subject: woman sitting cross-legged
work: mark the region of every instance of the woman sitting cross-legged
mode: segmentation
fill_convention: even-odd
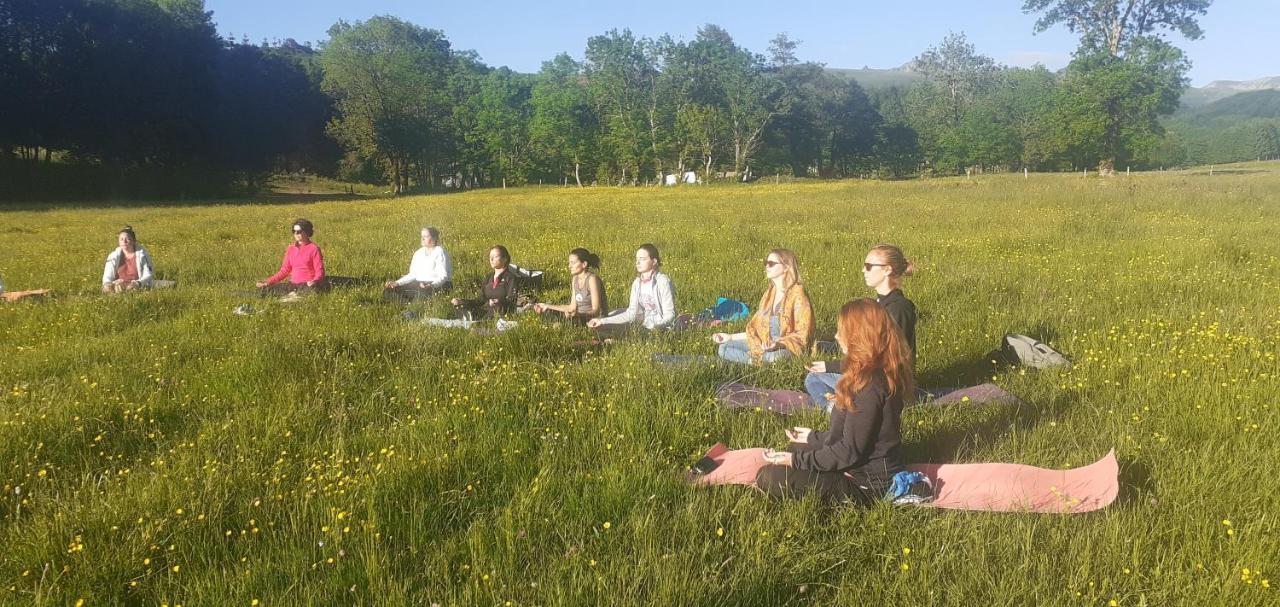
[[[153,281],[153,265],[148,251],[137,242],[136,234],[131,226],[126,226],[118,232],[118,247],[106,258],[102,281],[102,292],[107,293],[116,293],[151,288]]]
[[[902,291],[904,277],[914,274],[914,264],[907,259],[900,248],[891,244],[877,244],[865,256],[862,270],[865,284],[876,292],[875,301],[885,308],[895,325],[900,330],[911,353],[913,364],[916,356],[916,332],[917,310],[913,302],[905,297]],[[806,390],[815,405],[829,412],[834,403],[829,397],[840,378],[840,361],[815,361],[809,365],[805,381]]]
[[[884,495],[896,473],[905,469],[901,456],[901,414],[905,399],[915,398],[910,351],[900,331],[883,307],[872,300],[863,298],[848,302],[842,307],[838,323],[837,340],[846,352],[843,375],[836,386],[836,406],[832,413],[828,432],[798,427],[786,432],[790,443],[785,451],[766,451],[764,458],[769,464],[759,470],[756,480],[757,487],[774,497],[798,497],[812,491],[825,501],[851,501],[865,505]]]
[[[327,292],[329,288],[321,249],[311,239],[314,234],[314,225],[306,219],[299,219],[292,224],[293,243],[287,247],[279,271],[270,277],[256,283],[260,294],[294,296],[310,292]]]
[[[440,243],[440,233],[436,227],[426,227],[421,230],[421,247],[413,254],[408,273],[397,280],[387,281],[384,286],[384,298],[394,301],[409,302],[427,298],[438,292],[447,291],[452,288],[452,264],[449,255]]]
[[[655,330],[669,328],[676,319],[673,284],[661,270],[661,258],[656,246],[646,243],[639,247],[635,255],[635,266],[638,276],[632,283],[628,308],[614,315],[595,318],[588,321],[587,326],[593,328],[602,339],[610,339],[625,336],[637,325],[647,330]]]
[[[812,348],[814,341],[814,330],[812,306],[801,283],[797,258],[789,249],[773,249],[765,259],[765,274],[770,284],[761,300],[759,308],[749,321],[745,332],[732,334],[724,333],[713,333],[712,340],[719,345],[718,355],[726,361],[748,364],[756,362],[769,363],[788,358],[805,356]]]
[[[575,248],[568,254],[568,268],[571,274],[570,303],[561,305],[537,303],[533,306],[534,311],[553,321],[565,320],[581,326],[607,312],[607,300],[603,283],[598,274],[601,258],[584,248]]]
[[[516,306],[520,279],[510,269],[511,256],[504,245],[495,245],[489,250],[488,259],[493,272],[481,285],[479,298],[473,299],[453,298],[451,302],[459,319],[467,320],[496,319],[513,312]]]

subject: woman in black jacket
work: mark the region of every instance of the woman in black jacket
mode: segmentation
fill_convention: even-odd
[[[488,259],[493,272],[481,285],[480,297],[475,299],[452,298],[451,302],[455,309],[459,318],[471,320],[477,320],[501,317],[514,311],[516,307],[519,285],[518,277],[510,269],[510,254],[504,245],[495,245],[489,250]]]
[[[790,443],[785,451],[767,451],[765,457],[768,464],[757,474],[757,486],[768,494],[778,497],[797,496],[813,491],[827,501],[852,501],[865,505],[884,495],[894,474],[905,469],[900,454],[901,432],[901,414],[905,399],[914,396],[911,352],[906,340],[884,307],[865,297],[846,303],[841,310],[836,338],[846,353],[843,366],[845,372],[835,387],[836,404],[831,416],[830,431],[818,431],[800,427],[786,431]]]

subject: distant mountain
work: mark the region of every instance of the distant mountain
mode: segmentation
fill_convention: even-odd
[[[1193,122],[1203,122],[1226,118],[1235,119],[1264,118],[1271,119],[1280,118],[1280,86],[1275,89],[1261,89],[1235,93],[1204,105],[1191,107],[1185,105],[1175,114],[1175,118]],[[1272,79],[1280,82],[1280,78]]]
[[[1269,90],[1280,90],[1280,76],[1244,81],[1214,81],[1204,87],[1190,88],[1182,95],[1181,104],[1183,108],[1196,108],[1245,92]]]
[[[877,69],[866,67],[859,69],[833,68],[826,68],[827,72],[856,81],[863,89],[882,89],[896,87],[906,87],[921,79],[921,75],[913,71],[911,62],[897,68]]]
[[[1204,87],[1188,88],[1181,97],[1179,115],[1188,115],[1190,111],[1236,96],[1242,93],[1280,91],[1280,76],[1243,81],[1214,81]],[[858,69],[826,67],[827,72],[856,81],[865,89],[884,89],[894,87],[904,88],[924,78],[914,69],[913,61],[895,68],[879,69],[865,67]],[[1251,117],[1275,117],[1266,114],[1267,106],[1264,95],[1235,101],[1236,105],[1228,105],[1211,112],[1209,117],[1236,115]],[[1246,108],[1240,106],[1253,104],[1262,106]]]

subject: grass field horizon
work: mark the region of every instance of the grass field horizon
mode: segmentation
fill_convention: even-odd
[[[79,208],[61,204],[0,211],[0,274],[8,290],[52,288],[53,298],[0,306],[0,604],[87,605],[513,604],[816,605],[857,603],[1051,605],[1276,604],[1279,480],[1271,473],[1280,419],[1280,161],[1206,170],[1099,178],[1076,175],[1001,175],[894,182],[852,181],[671,188],[518,188],[393,199]],[[832,334],[839,305],[867,294],[858,267],[876,242],[898,243],[919,267],[904,289],[920,309],[918,382],[929,388],[993,381],[1020,396],[1025,404],[910,408],[904,415],[904,449],[911,462],[1007,461],[1062,469],[1092,463],[1114,447],[1121,466],[1121,497],[1105,511],[1081,515],[990,514],[883,506],[863,509],[771,500],[743,487],[692,489],[679,476],[707,445],[782,446],[785,426],[826,426],[818,413],[793,419],[716,408],[714,387],[730,379],[800,389],[801,365],[668,369],[650,363],[651,352],[711,354],[710,329],[660,336],[584,353],[570,345],[583,334],[528,321],[512,332],[484,337],[402,321],[400,308],[380,301],[381,281],[402,275],[424,225],[440,226],[463,294],[485,272],[484,255],[492,243],[509,246],[516,264],[548,270],[544,301],[567,300],[566,253],[580,245],[600,254],[610,302],[625,303],[637,244],[656,243],[682,312],[697,312],[723,294],[756,305],[765,284],[759,260],[776,245],[796,251],[822,336]],[[275,272],[295,217],[312,219],[330,274],[355,277],[364,283],[290,306],[246,297],[254,281]],[[97,295],[102,262],[124,224],[133,225],[172,289],[108,298]],[[984,357],[1007,331],[1034,334],[1073,358],[1071,370],[1033,372],[995,367]],[[424,315],[445,315],[445,302],[414,305]],[[260,308],[251,317],[231,315],[242,302]]]

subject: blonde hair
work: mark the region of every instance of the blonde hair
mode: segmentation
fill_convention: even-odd
[[[791,250],[783,248],[776,248],[769,251],[769,255],[777,256],[784,268],[783,285],[782,289],[784,293],[793,286],[801,284],[797,257]],[[760,316],[769,316],[772,312],[772,306],[775,295],[775,286],[771,280],[762,298],[756,314]]]
[[[785,269],[785,273],[782,282],[784,290],[796,284],[802,284],[798,260],[794,252],[788,249],[782,248],[776,248],[770,250],[766,258],[770,255],[776,256],[783,265]]]
[[[885,261],[892,271],[892,277],[899,278],[913,275],[915,268],[914,263],[908,260],[903,252],[898,246],[892,244],[882,243],[872,247],[871,252],[879,254]]]

